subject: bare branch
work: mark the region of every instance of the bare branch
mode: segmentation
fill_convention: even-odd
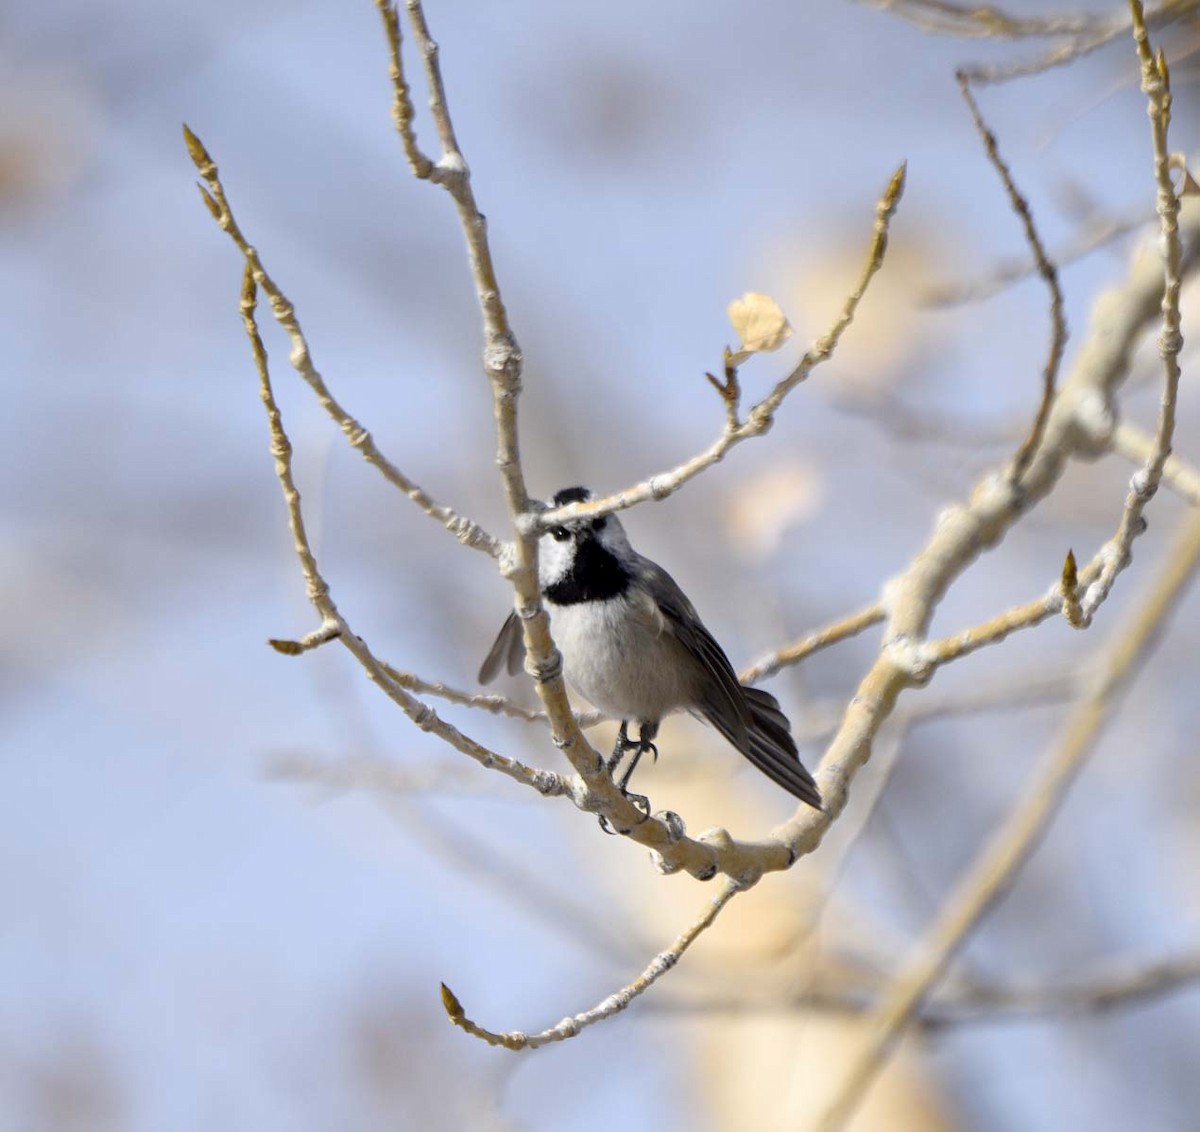
[[[886,251],[890,224],[904,191],[907,165],[903,162],[893,175],[877,204],[872,238],[866,262],[855,286],[832,325],[813,345],[794,369],[777,383],[769,394],[751,408],[745,420],[735,424],[736,418],[728,418],[721,436],[705,450],[673,469],[650,477],[635,485],[599,499],[567,505],[543,511],[537,519],[539,531],[572,520],[594,517],[626,509],[652,499],[663,500],[697,475],[719,462],[729,450],[745,440],[765,434],[772,426],[775,414],[788,394],[818,366],[831,357],[843,333],[850,324],[871,280],[882,265]]]
[[[1089,695],[1070,714],[1062,732],[1014,810],[957,885],[923,939],[885,991],[868,1032],[817,1126],[826,1132],[841,1128],[849,1119],[928,992],[956,951],[1008,888],[1044,833],[1136,672],[1147,657],[1165,622],[1180,607],[1180,597],[1200,562],[1200,515],[1193,513],[1187,518],[1147,601],[1115,639]]]
[[[1044,367],[1042,397],[1029,433],[1016,454],[1009,471],[1011,481],[1015,484],[1019,482],[1043,436],[1054,396],[1057,377],[1068,334],[1063,308],[1063,298],[1055,265],[1049,260],[1039,236],[1028,203],[1015,184],[1010,169],[999,152],[995,135],[985,123],[973,96],[965,72],[959,71],[957,76],[960,92],[970,112],[973,122],[983,141],[987,155],[1002,180],[1011,205],[1021,222],[1038,271],[1050,292],[1052,333],[1048,356]]]
[[[488,1043],[512,1050],[533,1049],[574,1037],[584,1029],[623,1011],[632,1001],[646,991],[674,966],[692,944],[715,920],[725,906],[742,888],[726,878],[716,894],[709,900],[700,916],[665,950],[656,955],[638,977],[590,1009],[563,1019],[555,1025],[532,1035],[522,1031],[495,1032],[485,1029],[467,1017],[459,1000],[446,985],[442,985],[443,1003],[450,1021],[464,1031]]]

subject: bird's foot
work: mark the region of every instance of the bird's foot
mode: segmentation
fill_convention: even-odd
[[[636,824],[640,825],[651,816],[651,805],[649,800],[646,796],[629,792],[621,788],[621,795],[634,806],[642,815]],[[601,828],[606,834],[613,835],[619,834],[625,835],[630,832],[630,828],[618,829],[605,816],[600,815],[598,819]]]

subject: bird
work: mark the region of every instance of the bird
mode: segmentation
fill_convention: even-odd
[[[741,684],[725,652],[703,624],[690,600],[666,569],[633,549],[616,514],[568,521],[551,527],[539,540],[539,585],[568,684],[602,712],[621,722],[616,745],[605,767],[622,793],[649,813],[648,800],[626,789],[642,755],[659,756],[654,741],[663,717],[682,710],[708,722],[758,769],[793,796],[816,809],[823,809],[819,788],[802,763],[788,721],[773,694]],[[511,676],[522,669],[525,651],[520,621],[515,611],[506,620],[479,671],[480,684],[489,684],[505,666]],[[593,499],[590,489],[577,486],[559,490],[552,499],[553,508]],[[632,751],[631,760],[619,782],[614,775],[622,757]],[[627,729],[637,723],[638,740],[630,740]]]

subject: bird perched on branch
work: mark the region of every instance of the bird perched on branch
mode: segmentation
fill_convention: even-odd
[[[632,549],[618,517],[611,515],[557,525],[542,536],[539,547],[539,580],[568,682],[598,709],[622,721],[617,742],[606,768],[612,775],[626,752],[633,755],[617,785],[623,794],[642,754],[659,755],[653,741],[664,716],[684,710],[709,722],[748,760],[795,797],[820,810],[821,797],[813,778],[801,763],[786,719],[775,697],[760,689],[741,685],[724,651],[701,622],[694,608],[673,578],[661,567]],[[508,617],[481,668],[478,680],[488,684],[505,665],[511,675],[522,669],[525,651],[520,621],[515,612]],[[572,487],[559,491],[552,500],[555,507],[593,498],[585,487]],[[637,741],[629,739],[627,728],[635,721],[640,729]],[[627,795],[648,812],[648,802],[640,795]]]

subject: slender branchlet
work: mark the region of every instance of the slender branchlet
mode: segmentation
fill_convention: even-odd
[[[567,1016],[555,1025],[535,1033],[519,1031],[495,1032],[482,1027],[470,1019],[455,994],[443,983],[442,988],[443,1004],[449,1019],[454,1025],[489,1044],[515,1051],[536,1048],[575,1037],[584,1029],[620,1013],[676,965],[687,950],[703,932],[709,928],[723,909],[741,888],[727,878],[718,890],[706,903],[701,913],[676,939],[666,950],[658,953],[635,979],[608,996],[595,1006],[578,1014]]]
[[[1000,153],[995,135],[983,120],[965,72],[960,70],[957,77],[960,91],[984,145],[987,156],[1001,178],[1012,209],[1021,222],[1037,268],[1050,293],[1051,339],[1047,358],[1043,371],[1042,394],[1030,431],[1018,450],[1007,472],[1013,485],[1019,484],[1043,436],[1053,402],[1058,374],[1066,344],[1068,333],[1063,307],[1063,298],[1056,267],[1049,258],[1039,236],[1030,207],[1014,181],[1010,168]]]

